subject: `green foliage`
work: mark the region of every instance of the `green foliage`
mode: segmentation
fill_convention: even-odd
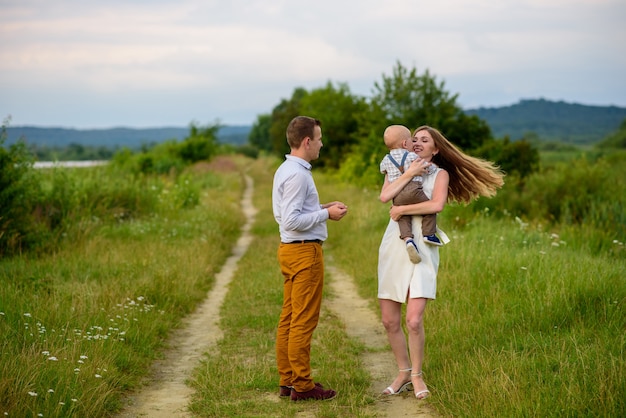
[[[244,156],[255,159],[258,157],[260,152],[258,148],[253,145],[248,144],[244,144],[236,148],[236,152]]]
[[[358,129],[359,122],[356,116],[363,113],[367,109],[364,100],[352,94],[347,84],[343,83],[336,86],[329,82],[324,87],[313,90],[303,97],[300,103],[300,114],[308,115],[317,118],[322,122],[323,140],[323,150],[320,154],[320,158],[315,163],[317,167],[337,168],[342,164],[349,153],[353,145],[359,139],[354,134]]]
[[[23,142],[17,142],[8,148],[2,147],[5,135],[0,140],[0,256],[24,251],[53,249],[67,238],[79,240],[101,223],[113,220],[118,222],[135,219],[153,211],[161,199],[165,199],[170,206],[177,208],[193,207],[199,203],[200,192],[183,172],[187,166],[198,161],[209,159],[220,150],[215,141],[217,126],[199,127],[192,125],[189,137],[183,142],[167,141],[148,147],[137,153],[125,148],[118,151],[108,166],[88,169],[80,168],[76,169],[57,167],[50,169],[35,170],[32,166],[32,158]],[[156,174],[168,177],[148,177]]]
[[[61,209],[70,213],[85,213],[64,225],[67,238],[51,253],[0,258],[0,334],[6,337],[0,340],[0,410],[11,416],[111,416],[118,413],[124,394],[137,390],[170,332],[203,300],[238,237],[244,216],[239,209],[243,181],[239,171],[195,172],[187,169],[179,176],[135,175],[110,167],[46,171],[42,191],[49,196],[53,187],[72,204]],[[437,300],[428,303],[425,378],[433,394],[429,405],[443,416],[624,416],[625,403],[624,312],[624,240],[614,243],[614,227],[595,229],[594,222],[550,224],[539,218],[525,223],[495,206],[512,201],[512,193],[502,200],[484,199],[485,210],[475,213],[473,207],[447,206],[437,222],[453,241],[441,249]],[[314,335],[312,361],[318,379],[341,393],[334,402],[302,404],[278,400],[273,337],[281,299],[280,272],[276,263],[277,229],[271,213],[271,178],[279,160],[261,158],[241,163],[254,179],[256,216],[251,247],[242,257],[219,314],[221,336],[195,370],[189,383],[197,390],[189,409],[198,416],[259,416],[293,416],[305,414],[329,417],[367,417],[386,410],[388,403],[372,390],[373,383],[382,389],[395,377],[395,368],[388,369],[384,378],[364,360],[391,354],[386,347],[366,347],[345,332],[344,323],[324,304],[319,328]],[[372,312],[378,312],[375,254],[388,219],[388,206],[377,201],[378,188],[366,188],[337,180],[335,176],[313,170],[322,200],[343,200],[351,210],[341,222],[329,222],[329,238],[323,247],[328,261],[350,275]],[[612,209],[601,188],[608,187],[619,207],[624,207],[624,154],[599,161],[572,161],[572,170],[581,172],[573,181],[578,185],[587,176],[596,176],[601,184],[579,191],[588,200]],[[528,177],[525,182],[544,181],[539,187],[565,182],[572,172],[561,164]],[[118,217],[103,208],[130,207],[140,191],[149,195],[151,207]],[[406,396],[407,408],[417,407],[416,399]],[[518,200],[547,198],[527,194]],[[562,193],[576,194],[575,184]],[[328,274],[329,284],[341,278]]]
[[[597,146],[598,148],[607,149],[626,149],[626,119],[624,119],[621,124],[618,130],[610,134],[601,142]]]
[[[530,142],[523,140],[511,142],[507,136],[502,140],[492,140],[485,143],[473,153],[474,155],[497,163],[504,172],[508,174],[515,174],[522,178],[526,177],[538,169],[540,161],[539,153],[537,149],[532,146]]]
[[[57,146],[50,147],[43,145],[30,144],[29,148],[34,156],[39,161],[95,161],[110,160],[116,150],[103,146],[91,146],[75,143],[71,143],[65,147]]]
[[[179,145],[177,152],[184,162],[189,163],[193,163],[199,161],[205,161],[210,159],[215,153],[217,145],[216,134],[220,127],[216,124],[211,126],[203,127],[191,123],[189,136]]]
[[[40,240],[43,232],[37,224],[34,214],[40,192],[40,182],[32,166],[33,158],[23,141],[19,141],[11,145],[8,149],[3,146],[6,139],[6,126],[10,120],[5,120],[0,133],[0,257],[22,251],[37,244]]]
[[[211,125],[204,127],[191,123],[189,136],[181,142],[174,140],[165,141],[151,146],[144,145],[140,153],[134,153],[128,148],[120,149],[113,157],[111,163],[118,167],[136,174],[140,173],[147,174],[159,174],[180,173],[188,165],[200,161],[208,161],[220,151],[216,138],[216,133],[219,129],[219,125]]]
[[[617,240],[626,241],[626,213],[623,209],[626,205],[626,173],[625,154],[618,159],[601,158],[591,161],[586,158],[578,158],[563,162],[558,162],[526,177],[523,182],[516,180],[515,176],[508,177],[507,183],[490,204],[498,209],[531,221],[547,221],[554,225],[583,225],[605,231]]]
[[[239,227],[243,218],[237,204],[241,194],[241,175],[236,171],[218,173],[183,174],[175,184],[164,176],[152,176],[134,184],[134,194],[145,192],[154,196],[151,210],[131,219],[108,218],[86,224],[88,219],[81,216],[66,224],[67,238],[84,237],[60,242],[52,254],[25,254],[0,260],[0,333],[3,337],[0,343],[0,411],[8,416],[31,417],[109,417],[118,412],[124,391],[140,387],[140,378],[145,376],[169,332],[204,298],[239,235]],[[90,203],[95,206],[132,205],[123,195],[134,201],[124,183],[133,183],[126,172],[108,173],[103,169],[66,170],[64,191],[72,201],[83,201],[79,211],[89,216],[86,200],[91,199],[111,200],[118,203]],[[98,184],[103,190],[99,195],[95,188]],[[77,212],[68,205],[64,210]]]
[[[375,82],[373,94],[371,101],[383,111],[385,122],[402,124],[412,128],[422,124],[426,121],[434,126],[441,126],[442,122],[454,117],[458,109],[456,102],[458,95],[451,95],[446,91],[444,82],[438,83],[434,77],[426,70],[423,75],[419,76],[416,68],[408,69],[398,61],[390,76],[383,74],[381,82]]]
[[[613,229],[595,229],[590,225],[553,224],[547,227],[545,221],[535,220],[529,224],[510,216],[495,218],[494,200],[484,199],[484,204],[492,210],[473,213],[473,207],[447,206],[438,219],[438,224],[452,240],[439,250],[440,262],[437,284],[437,299],[428,303],[425,319],[426,343],[424,370],[426,381],[433,393],[432,405],[440,416],[504,417],[553,416],[622,416],[626,405],[624,343],[624,304],[626,300],[626,288],[623,284],[625,252],[624,240],[616,243]],[[332,262],[354,278],[361,296],[369,300],[371,309],[377,312],[377,250],[388,220],[388,206],[377,202],[377,191],[338,183],[336,179],[318,174],[316,179],[320,195],[346,202],[351,211],[342,221],[329,223],[329,238],[324,251],[332,254]],[[390,383],[396,373],[391,368],[388,373]],[[626,194],[622,182],[621,195]]]
[[[398,62],[391,76],[383,75],[383,81],[375,84],[375,90],[367,109],[356,115],[357,124],[356,141],[349,156],[344,156],[344,161],[339,169],[342,177],[358,184],[367,185],[381,184],[382,180],[379,170],[379,161],[388,151],[382,140],[384,129],[391,124],[402,124],[413,130],[419,126],[425,124],[438,128],[454,143],[464,149],[475,149],[490,139],[490,128],[477,117],[465,115],[462,110],[456,103],[457,95],[450,95],[445,89],[445,83],[439,82],[427,70],[420,76],[415,68],[409,70]]]
[[[269,129],[269,136],[273,153],[278,156],[282,156],[290,152],[286,139],[286,130],[289,123],[292,119],[300,114],[300,101],[309,93],[303,88],[296,88],[289,100],[284,99],[272,110],[271,117],[271,123]]]
[[[251,130],[248,136],[248,143],[253,146],[263,151],[272,151],[272,143],[270,139],[270,128],[272,123],[271,114],[262,114],[257,116],[257,119],[252,126]]]

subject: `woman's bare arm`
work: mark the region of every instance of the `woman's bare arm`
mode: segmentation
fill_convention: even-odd
[[[392,219],[396,221],[403,215],[421,215],[438,213],[442,211],[447,201],[448,195],[449,176],[448,172],[444,170],[440,170],[436,175],[435,182],[431,199],[427,201],[415,204],[399,206],[392,206],[390,210],[390,215]]]

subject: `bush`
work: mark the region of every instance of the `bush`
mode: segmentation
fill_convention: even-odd
[[[489,204],[496,208],[530,220],[546,220],[552,224],[575,225],[583,225],[600,230],[623,242],[626,238],[626,213],[623,209],[626,205],[626,170],[623,159],[614,159],[600,158],[592,162],[583,157],[554,165],[529,176],[522,182],[517,176],[508,176],[506,185]]]
[[[181,173],[187,165],[200,161],[207,161],[217,154],[219,148],[216,141],[216,133],[219,126],[199,127],[192,124],[189,136],[181,142],[174,140],[165,141],[148,147],[144,147],[140,153],[135,154],[127,148],[122,149],[115,153],[112,159],[112,164],[120,168],[136,174],[164,174]]]
[[[5,120],[0,133],[0,257],[27,249],[37,243],[41,232],[35,221],[34,210],[40,192],[38,179],[32,166],[33,158],[26,146],[21,140],[7,148],[3,147],[7,137]]]
[[[538,150],[529,142],[523,139],[518,141],[511,142],[506,136],[503,140],[492,140],[487,142],[473,153],[473,155],[492,161],[499,165],[503,171],[510,175],[516,173],[519,177],[524,178],[537,171],[540,159]]]

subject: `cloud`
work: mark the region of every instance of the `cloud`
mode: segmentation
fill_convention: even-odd
[[[198,112],[190,106],[201,106],[225,120],[252,120],[258,113],[267,112],[296,87],[315,88],[331,81],[348,83],[355,93],[366,95],[383,74],[390,74],[397,60],[422,72],[427,69],[450,87],[468,106],[509,104],[519,99],[544,95],[554,99],[626,105],[626,63],[622,49],[626,39],[622,21],[626,14],[626,4],[619,0],[516,0],[503,2],[452,0],[427,1],[393,0],[336,1],[320,0],[314,4],[287,0],[260,1],[138,0],[82,1],[0,0],[0,87],[4,93],[0,101],[0,111],[32,115],[26,118],[35,123],[51,110],[45,104],[66,101],[61,95],[106,103],[113,109],[98,107],[103,123],[112,123],[103,117],[150,120],[140,109],[143,95],[145,112],[164,114],[167,108],[157,106],[169,96],[183,107],[176,112]],[[125,103],[135,104],[123,118]]]

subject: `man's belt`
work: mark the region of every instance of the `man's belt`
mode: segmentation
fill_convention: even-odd
[[[312,243],[316,243],[322,245],[323,243],[323,241],[318,239],[313,239],[315,240],[298,240],[285,243],[283,244],[299,244]]]

